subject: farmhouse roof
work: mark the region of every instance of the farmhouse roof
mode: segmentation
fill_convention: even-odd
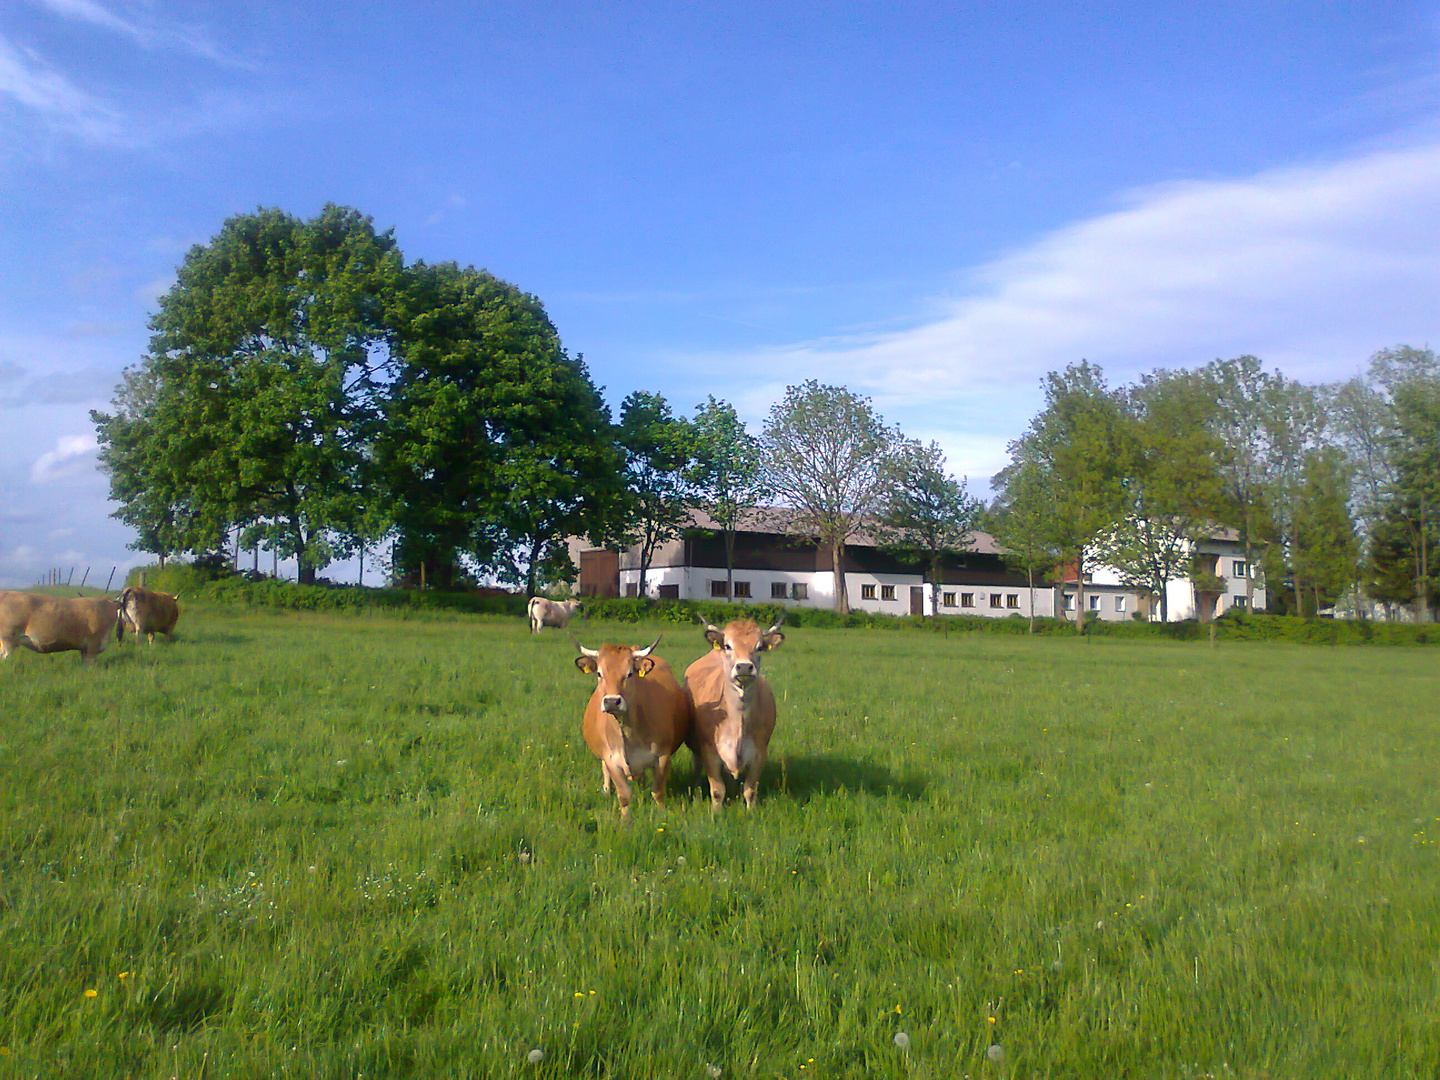
[[[802,512],[786,507],[757,507],[743,513],[738,523],[738,532],[763,533],[796,536],[814,536],[814,529],[808,526]],[[989,533],[973,530],[967,534],[968,543],[965,550],[981,554],[1005,554],[1004,550]],[[709,513],[699,508],[691,508],[687,528],[721,531],[722,527]],[[880,547],[882,543],[873,530],[863,528],[847,540],[847,546]]]

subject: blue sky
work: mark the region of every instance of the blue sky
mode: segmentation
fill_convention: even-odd
[[[0,13],[0,584],[30,584],[45,566],[132,563],[126,530],[109,519],[86,411],[106,403],[120,369],[143,352],[146,318],[188,246],[212,236],[226,216],[271,204],[308,217],[328,200],[357,206],[394,231],[408,257],[481,265],[543,298],[570,350],[583,353],[613,403],[634,388],[658,389],[687,411],[709,392],[734,400],[756,426],[787,383],[812,376],[862,389],[912,434],[941,441],[957,471],[984,480],[1034,411],[1044,371],[1086,357],[1122,381],[1146,370],[1250,352],[1307,380],[1345,377],[1383,345],[1432,341],[1440,274],[1440,116],[1436,7],[1402,3],[540,5],[175,3],[167,0],[8,0]]]

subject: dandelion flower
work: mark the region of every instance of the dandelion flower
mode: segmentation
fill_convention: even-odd
[[[987,1051],[987,1057],[990,1061],[998,1063],[1003,1059],[1004,1053],[1002,1047],[998,1044],[992,1044]]]
[[[526,1058],[527,1062],[532,1065],[538,1064],[543,1060],[544,1054],[543,1050],[539,1048],[533,1048],[527,1053]]]
[[[124,980],[130,976],[131,972],[127,971],[122,971],[124,972],[119,973],[118,977],[120,980]]]
[[[908,1051],[910,1044],[910,1037],[906,1032],[900,1031],[895,1034],[893,1040],[895,1045],[900,1051],[904,1052]]]
[[[91,988],[84,991],[84,996],[87,998],[93,998],[97,996],[99,992],[95,989]]]

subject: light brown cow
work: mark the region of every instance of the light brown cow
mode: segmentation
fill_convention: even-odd
[[[122,640],[126,629],[132,630],[138,646],[142,633],[147,635],[149,643],[153,645],[156,632],[162,633],[171,638],[180,613],[177,596],[140,587],[127,587],[121,593],[118,602],[120,606],[120,620],[116,628],[117,640]]]
[[[564,629],[572,617],[581,608],[581,601],[577,599],[562,601],[553,601],[543,597],[532,597],[527,606],[529,621],[532,633],[538,633],[545,626]]]
[[[117,623],[119,606],[115,601],[103,598],[61,598],[22,592],[0,592],[0,659],[8,658],[15,647],[22,646],[39,653],[79,650],[83,662],[93,661],[105,648]]]
[[[750,619],[729,622],[723,630],[706,623],[705,636],[713,650],[690,665],[685,674],[687,691],[692,701],[693,723],[689,745],[708,779],[714,812],[722,808],[726,795],[725,772],[743,782],[743,796],[747,807],[753,807],[776,721],[776,706],[773,692],[759,670],[761,654],[780,646],[784,639],[778,621],[764,632]]]
[[[575,643],[581,654],[575,658],[576,668],[599,679],[584,712],[583,731],[585,741],[602,765],[602,790],[608,791],[613,782],[622,817],[629,819],[632,783],[653,769],[651,792],[656,804],[663,806],[671,758],[689,734],[691,716],[688,697],[675,678],[668,662],[652,654],[658,639],[646,648],[606,644],[596,651]]]

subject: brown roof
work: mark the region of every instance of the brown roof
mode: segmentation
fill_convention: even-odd
[[[757,507],[747,512],[740,518],[738,531],[802,536],[815,534],[807,527],[800,512],[786,507]],[[969,541],[967,551],[984,554],[1005,554],[991,535],[982,531],[974,530],[967,534]],[[721,527],[704,509],[691,508],[688,528],[720,531]],[[851,546],[872,547],[882,546],[873,533],[862,529],[851,537],[846,543]]]

